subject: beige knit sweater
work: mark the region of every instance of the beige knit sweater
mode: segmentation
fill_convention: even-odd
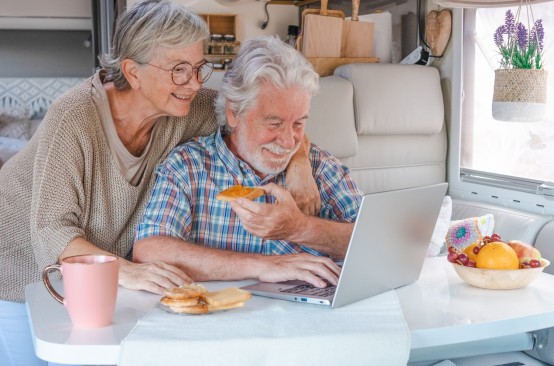
[[[189,115],[181,118],[163,118],[157,123],[162,123],[157,140],[153,141],[144,177],[138,186],[131,186],[122,176],[109,151],[99,118],[91,97],[91,79],[63,94],[50,108],[37,132],[23,150],[7,162],[0,170],[0,299],[7,301],[24,302],[24,285],[41,280],[44,267],[57,261],[58,256],[70,241],[77,237],[83,237],[97,246],[130,260],[135,228],[138,223],[148,200],[155,181],[155,168],[175,146],[193,137],[213,133],[217,125],[213,108],[213,100],[216,94],[213,90],[201,89],[193,103]]]

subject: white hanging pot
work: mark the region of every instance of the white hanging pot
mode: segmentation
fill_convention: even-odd
[[[547,71],[543,69],[496,69],[495,73],[494,92],[492,106],[492,112],[493,118],[500,121],[517,122],[536,122],[540,121],[544,118],[546,110],[547,94]]]

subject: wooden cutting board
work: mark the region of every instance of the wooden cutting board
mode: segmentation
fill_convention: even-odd
[[[306,14],[302,31],[303,35],[303,45],[302,52],[305,57],[341,57],[341,48],[343,19],[339,17],[326,16],[311,14]]]
[[[303,10],[302,14],[302,18],[301,27],[304,23],[305,15],[310,14],[318,14],[324,16],[329,16],[338,17],[343,19],[345,18],[345,14],[341,11],[337,10],[329,10],[328,7],[328,0],[321,0],[321,7],[320,9],[310,8]]]
[[[352,15],[351,20],[344,20],[342,28],[341,57],[372,57],[372,52],[374,27],[374,23],[368,22],[360,22],[359,20],[358,13],[360,0],[352,0]]]

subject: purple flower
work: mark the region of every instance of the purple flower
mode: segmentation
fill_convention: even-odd
[[[543,49],[544,29],[542,23],[542,19],[540,19],[536,21],[534,26],[531,31],[531,45],[537,46],[537,34],[538,36],[538,47],[539,51],[542,51]]]
[[[501,46],[502,45],[504,41],[503,39],[503,35],[505,32],[505,26],[503,25],[499,27],[498,27],[495,33],[494,34],[494,41],[497,46]]]
[[[505,16],[505,34],[509,35],[514,34],[516,29],[515,24],[515,19],[513,14],[511,10],[507,10]]]
[[[528,30],[522,22],[516,22],[513,14],[511,10],[507,10],[505,14],[504,24],[497,28],[493,35],[495,44],[498,49],[500,57],[500,64],[502,68],[513,69],[541,69],[543,61],[542,58],[544,31],[543,24],[541,19],[536,20],[531,28]]]
[[[520,49],[524,49],[527,47],[528,41],[528,35],[527,30],[523,24],[518,22],[517,27],[517,44]]]

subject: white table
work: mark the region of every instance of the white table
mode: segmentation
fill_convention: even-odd
[[[410,361],[431,360],[464,356],[490,352],[489,344],[495,344],[495,352],[532,349],[533,338],[528,332],[554,326],[554,276],[544,273],[528,287],[516,290],[484,290],[470,286],[461,280],[444,257],[427,258],[420,278],[417,282],[396,290],[411,333]],[[43,284],[39,282],[26,286],[27,307],[34,336],[36,353],[41,359],[61,363],[102,364],[115,364],[119,361],[120,343],[129,333],[141,317],[157,304],[159,296],[120,288],[112,326],[98,329],[83,329],[73,328],[66,310],[47,293]],[[253,281],[242,281],[235,283],[228,283],[227,286],[248,284]]]
[[[486,290],[471,286],[461,280],[445,257],[427,258],[420,277],[417,282],[396,290],[406,320],[411,331],[411,342],[410,361],[428,360],[460,357],[491,353],[526,350],[532,349],[534,340],[530,332],[554,326],[554,276],[545,273],[525,288],[513,290]]]

